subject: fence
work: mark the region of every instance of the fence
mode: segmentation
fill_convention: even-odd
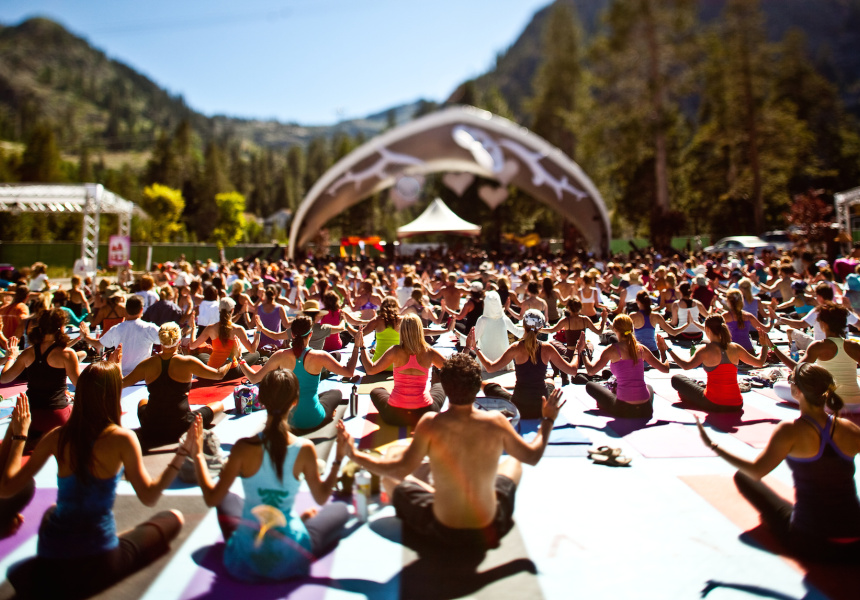
[[[0,247],[0,263],[9,263],[17,267],[26,266],[38,261],[43,262],[50,266],[71,268],[75,260],[80,258],[80,244],[72,242],[1,242]],[[220,260],[220,252],[217,245],[167,244],[152,245],[152,263],[158,263],[177,260],[183,253],[188,261],[212,259],[216,261]],[[261,252],[261,256],[267,256],[273,244],[249,244],[224,248],[225,257],[230,260]],[[142,268],[147,259],[148,244],[132,244],[130,257],[136,268]],[[98,259],[99,265],[107,266],[107,244],[99,245]]]

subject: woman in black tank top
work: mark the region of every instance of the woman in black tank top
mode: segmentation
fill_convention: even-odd
[[[66,377],[76,386],[80,370],[77,355],[73,350],[66,347],[70,340],[64,331],[67,319],[66,312],[59,308],[44,311],[37,317],[35,326],[30,330],[30,340],[33,345],[27,348],[18,356],[17,339],[10,337],[10,350],[7,362],[4,366],[0,382],[9,383],[26,370],[27,378],[27,394],[31,408],[32,420],[25,451],[31,450],[42,434],[64,424],[71,414]]]
[[[574,294],[566,301],[565,316],[550,329],[541,329],[541,333],[555,334],[554,340],[550,342],[565,360],[571,360],[575,353],[575,349],[581,335],[588,329],[599,335],[605,324],[608,311],[603,311],[603,316],[599,326],[595,325],[590,318],[580,315],[582,304],[580,298]],[[562,385],[568,385],[568,375],[552,364],[553,377],[560,374]]]
[[[221,379],[234,365],[229,361],[219,369],[213,369],[195,357],[176,354],[182,334],[179,326],[172,322],[162,325],[159,331],[162,352],[143,361],[127,376],[123,378],[123,387],[128,387],[143,379],[148,387],[149,399],[141,400],[138,406],[138,417],[141,427],[137,432],[143,447],[153,447],[176,442],[194,421],[194,415],[200,413],[205,426],[210,425],[216,415],[225,409],[220,401],[203,406],[194,411],[189,408],[188,395],[192,387],[192,379],[195,375],[200,379]]]

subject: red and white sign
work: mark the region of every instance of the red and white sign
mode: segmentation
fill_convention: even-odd
[[[108,248],[108,266],[113,267],[126,266],[130,258],[131,244],[129,236],[114,235],[110,236]]]

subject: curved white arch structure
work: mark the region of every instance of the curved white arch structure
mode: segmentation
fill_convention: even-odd
[[[606,253],[612,234],[609,219],[603,199],[591,180],[574,161],[541,137],[506,119],[473,107],[455,106],[416,119],[370,140],[333,165],[314,185],[296,211],[290,230],[289,255],[312,238],[329,219],[370,196],[395,184],[399,176],[444,172],[467,172],[507,184],[513,184],[537,200],[549,206],[574,224],[593,252]]]

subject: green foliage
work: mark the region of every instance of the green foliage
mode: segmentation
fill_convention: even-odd
[[[210,238],[221,247],[233,246],[242,239],[246,221],[244,216],[245,208],[245,197],[236,192],[217,193],[214,199],[217,207],[217,219],[216,226]]]
[[[150,217],[147,224],[143,224],[135,237],[141,241],[166,242],[173,242],[180,241],[184,237],[185,227],[181,222],[181,218],[185,205],[181,191],[156,183],[144,188],[143,195],[140,201],[140,206]]]
[[[574,12],[566,4],[556,3],[553,7],[544,33],[543,50],[543,61],[534,81],[535,97],[526,105],[532,116],[532,130],[573,158],[575,154],[575,139],[574,132],[565,126],[565,116],[576,109],[581,81],[581,69],[579,57],[579,47],[580,33]]]
[[[19,179],[24,182],[57,183],[64,181],[61,159],[55,135],[52,128],[46,123],[42,122],[35,126],[30,135],[23,153],[19,169]]]

